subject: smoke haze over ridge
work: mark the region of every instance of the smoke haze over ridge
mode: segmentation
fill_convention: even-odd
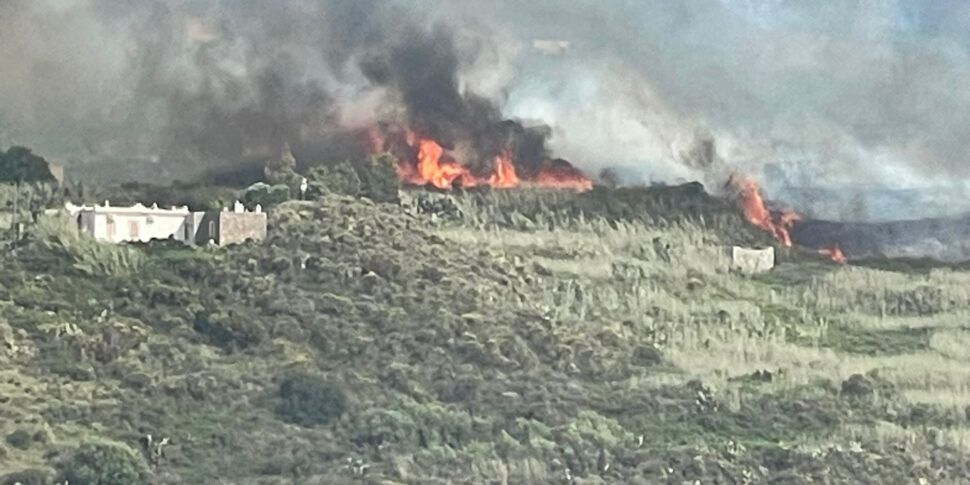
[[[966,162],[970,125],[970,5],[957,1],[874,0],[850,2],[687,0],[683,1],[583,0],[412,1],[292,0],[271,3],[252,0],[129,2],[117,0],[0,0],[0,144],[22,143],[61,158],[115,155],[158,159],[164,164],[226,162],[272,153],[285,138],[299,147],[297,157],[351,156],[358,148],[345,132],[381,120],[416,116],[407,89],[367,72],[367,60],[441,34],[452,39],[455,82],[447,96],[476,94],[505,116],[550,127],[549,150],[593,174],[608,166],[623,166],[644,180],[718,179],[730,168],[768,177],[768,187],[869,184],[893,188],[937,186],[964,189],[970,167]],[[723,167],[713,168],[695,155],[698,140],[714,139]],[[567,41],[565,52],[551,56],[533,48],[535,39]]]

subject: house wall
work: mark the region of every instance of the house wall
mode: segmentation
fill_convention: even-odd
[[[198,215],[198,224],[196,234],[195,243],[201,245],[207,244],[210,240],[216,244],[220,244],[219,231],[219,227],[220,221],[219,212],[206,212]]]
[[[206,212],[192,212],[187,217],[185,221],[185,226],[183,230],[183,238],[182,240],[188,244],[203,244],[206,240],[202,239],[200,232],[202,228]]]
[[[91,235],[97,240],[116,243],[129,241],[145,242],[155,239],[167,239],[171,237],[177,240],[185,240],[185,226],[187,214],[181,213],[166,214],[162,213],[121,213],[86,211],[81,211],[79,218],[79,229]]]
[[[160,209],[155,206],[149,208],[138,204],[132,207],[114,207],[104,206],[86,207],[67,205],[68,213],[76,214],[79,230],[89,234],[99,241],[116,243],[130,241],[146,242],[155,239],[172,239],[192,244],[204,245],[212,242],[218,245],[225,245],[264,239],[267,233],[267,214],[260,212],[247,212],[238,201],[232,212],[225,210],[221,212],[191,212],[186,208]]]
[[[267,213],[245,212],[219,212],[218,233],[219,238],[215,241],[220,245],[224,245],[240,243],[249,240],[259,241],[265,239],[267,232]]]
[[[763,249],[752,249],[737,247],[731,247],[731,265],[733,269],[750,274],[767,272],[774,268],[775,262],[775,255],[774,248],[770,247]]]

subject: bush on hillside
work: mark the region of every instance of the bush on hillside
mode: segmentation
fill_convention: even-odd
[[[278,411],[281,417],[285,420],[302,426],[309,427],[326,424],[342,416],[347,406],[347,398],[342,389],[319,376],[303,373],[298,373],[285,378],[280,387],[280,393],[281,403]]]
[[[351,162],[345,161],[328,166],[317,166],[308,173],[308,187],[307,197],[315,199],[329,193],[353,196],[361,195],[362,185],[359,175]]]
[[[230,311],[228,314],[219,312],[212,313],[203,311],[196,314],[194,322],[194,329],[205,337],[211,344],[228,349],[242,349],[257,345],[267,339],[267,331],[258,321],[243,313]]]
[[[41,469],[33,468],[23,470],[9,474],[0,477],[0,485],[48,485],[51,481],[53,473],[50,469]]]
[[[366,197],[377,202],[396,202],[398,198],[399,183],[394,158],[388,155],[373,156],[362,162],[357,163],[346,161],[326,166],[320,166],[311,170],[307,177],[309,186],[306,197],[313,199],[319,198],[323,195],[329,193],[359,197]]]
[[[45,215],[39,218],[37,224],[31,227],[31,234],[49,250],[49,254],[63,262],[62,267],[69,267],[82,274],[93,276],[128,276],[139,272],[146,263],[147,259],[142,251],[135,247],[124,245],[103,244],[87,234],[77,231],[75,223],[64,213],[53,215]]]
[[[361,180],[362,194],[376,202],[397,202],[400,185],[396,169],[396,160],[388,154],[370,157],[364,164],[359,165],[358,174]]]
[[[252,210],[258,205],[265,209],[289,200],[291,192],[289,187],[284,184],[271,185],[261,182],[257,182],[244,190],[240,198],[245,207]]]
[[[29,448],[32,442],[32,437],[30,433],[23,429],[19,429],[7,435],[6,442],[11,446],[21,450],[25,450]]]
[[[144,483],[149,471],[145,462],[137,452],[125,444],[103,440],[83,442],[62,466],[61,471],[62,479],[73,485],[128,485],[138,483]]]

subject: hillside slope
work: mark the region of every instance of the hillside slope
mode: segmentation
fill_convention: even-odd
[[[0,470],[44,481],[79,467],[78,444],[108,441],[134,453],[149,471],[142,478],[149,483],[879,483],[960,483],[969,472],[970,373],[966,372],[968,331],[962,318],[970,307],[969,274],[942,269],[915,275],[792,260],[765,276],[749,277],[728,272],[721,247],[731,242],[766,242],[717,201],[689,187],[662,193],[647,190],[581,195],[535,192],[409,195],[400,206],[329,195],[317,202],[289,202],[272,212],[270,239],[260,244],[196,250],[161,243],[140,247],[106,247],[68,236],[49,223],[0,262],[0,435]]]

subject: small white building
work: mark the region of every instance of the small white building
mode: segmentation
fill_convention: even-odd
[[[77,216],[78,226],[81,231],[89,234],[99,241],[118,243],[123,242],[147,242],[153,239],[173,239],[189,242],[194,240],[196,229],[193,223],[193,213],[186,207],[159,208],[156,204],[149,208],[139,203],[129,207],[113,207],[107,200],[103,206],[66,206],[69,213]]]
[[[732,269],[748,274],[766,273],[772,270],[775,265],[775,252],[773,247],[769,247],[760,249],[732,246],[729,253]]]
[[[68,203],[65,208],[71,216],[76,218],[79,230],[90,235],[99,241],[115,243],[128,242],[146,242],[156,239],[161,240],[170,239],[191,244],[202,244],[210,242],[221,245],[242,242],[249,239],[260,240],[266,236],[266,216],[258,205],[255,211],[248,211],[237,201],[232,211],[212,212],[192,212],[185,206],[161,208],[154,204],[149,208],[139,203],[129,207],[115,207],[107,201],[101,206],[76,206]]]

